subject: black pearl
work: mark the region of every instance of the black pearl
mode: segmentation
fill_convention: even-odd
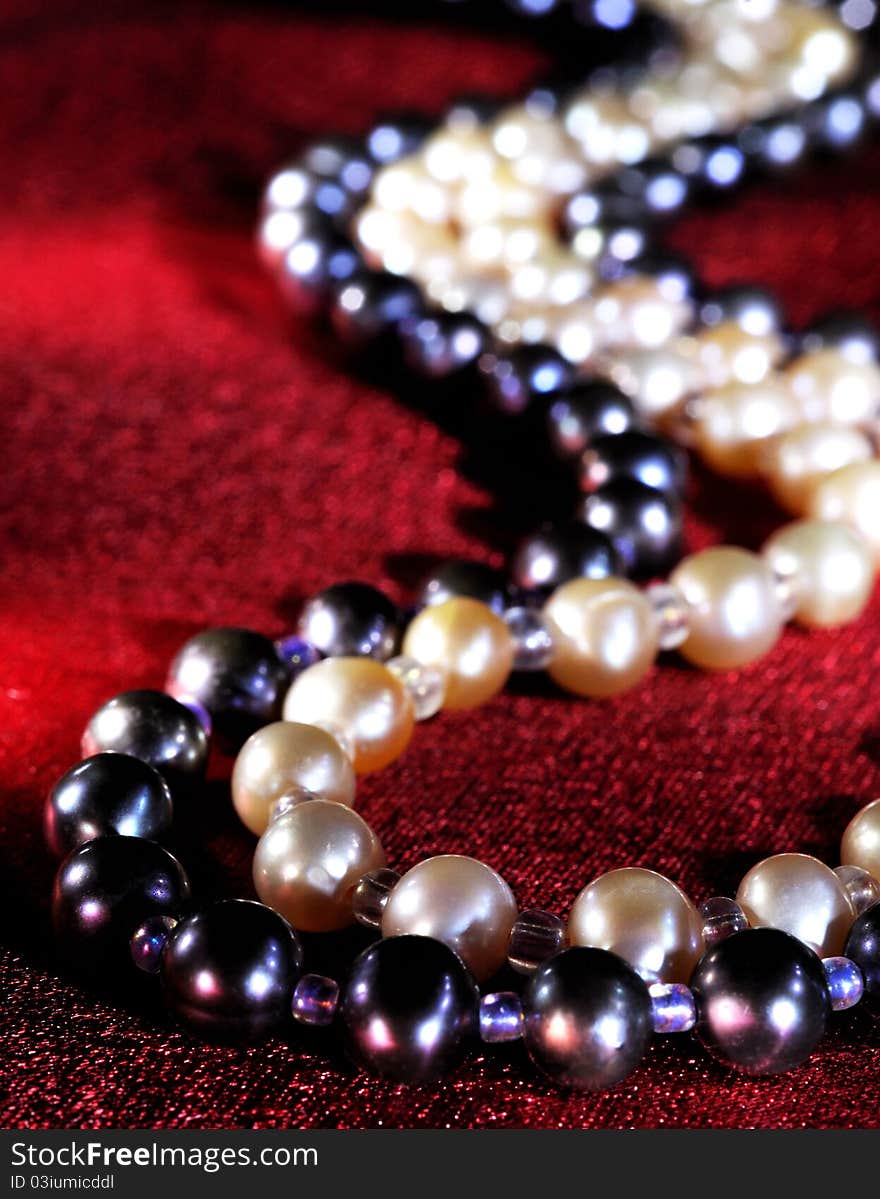
[[[374,164],[364,144],[352,138],[337,136],[312,143],[304,152],[301,159],[301,166],[319,180],[335,184],[347,195],[354,197],[364,197],[372,183]],[[340,215],[344,214],[340,208]]]
[[[809,148],[807,134],[802,121],[792,114],[774,117],[748,125],[740,131],[736,141],[745,154],[748,164],[761,171],[773,174],[781,174],[799,165],[803,160]]]
[[[110,974],[131,965],[129,942],[136,929],[151,916],[178,917],[189,900],[190,890],[187,876],[177,859],[155,842],[127,836],[107,836],[92,840],[72,852],[61,865],[55,879],[52,902],[53,922],[61,953],[77,968],[89,973],[101,970]]]
[[[622,194],[637,199],[643,207],[646,216],[656,219],[674,216],[684,208],[690,197],[690,181],[666,159],[652,159],[644,161],[636,166],[626,167],[617,174],[616,184]]]
[[[690,984],[697,1004],[699,1037],[711,1052],[725,1062],[751,1074],[776,1074],[792,1069],[809,1057],[823,1036],[831,1007],[821,960],[800,941],[779,929],[757,928],[735,933],[710,949],[696,965]]]
[[[595,231],[601,245],[599,253],[599,272],[605,278],[616,278],[620,276],[622,266],[648,253],[651,247],[651,232],[646,225],[636,222],[619,222],[595,227]]]
[[[783,324],[782,310],[776,298],[766,289],[755,285],[746,284],[731,286],[720,290],[704,300],[700,310],[701,322],[712,327],[725,322],[733,322],[746,332],[754,336],[763,336],[779,330]]]
[[[323,590],[306,603],[299,620],[298,634],[327,657],[364,656],[385,660],[394,655],[400,632],[400,617],[397,607],[377,588],[361,582],[342,582]]]
[[[524,1027],[523,1038],[528,1053],[537,1066],[560,1085],[594,1091],[615,1087],[636,1068],[645,1054],[653,1032],[652,1003],[646,984],[623,959],[603,949],[574,946],[557,954],[532,974],[523,994]]]
[[[867,126],[867,113],[863,99],[854,92],[842,92],[816,101],[808,107],[803,119],[806,130],[811,141],[817,148],[836,153],[843,152],[857,146],[864,136]]]
[[[387,165],[416,152],[432,129],[432,124],[418,113],[399,112],[380,117],[366,136],[366,149],[374,161],[382,165]]]
[[[858,965],[863,974],[865,1001],[876,1010],[880,1010],[880,902],[869,908],[856,919],[849,934],[843,953]]]
[[[685,256],[669,252],[651,251],[633,259],[624,265],[620,275],[633,275],[646,276],[656,281],[662,295],[671,302],[677,303],[693,297],[697,293],[698,283],[694,267]]]
[[[576,374],[575,367],[549,346],[537,344],[520,346],[503,353],[487,353],[481,357],[479,364],[490,404],[500,411],[513,415],[524,412],[536,397],[556,392],[574,381]]]
[[[363,269],[362,257],[349,239],[335,229],[332,224],[318,215],[304,221],[302,231],[283,256],[278,275],[279,285],[286,299],[294,308],[308,312],[319,312],[329,304],[335,288],[343,284]]]
[[[554,451],[563,459],[574,460],[580,457],[591,442],[607,435],[617,436],[635,427],[638,420],[632,403],[622,392],[612,385],[604,382],[581,382],[552,397],[547,416],[549,436]]]
[[[123,753],[99,753],[80,762],[65,773],[50,790],[44,812],[44,829],[50,849],[59,858],[94,838],[112,835],[141,838],[153,841],[164,839],[171,826],[173,811],[171,795],[167,784],[155,769],[141,760]]]
[[[634,479],[660,491],[682,494],[687,483],[687,458],[684,452],[667,440],[643,431],[630,430],[618,436],[606,436],[593,441],[580,459],[580,483],[584,491],[593,491],[611,481],[619,479]]]
[[[672,162],[692,183],[695,188],[702,188],[711,192],[726,192],[740,185],[744,178],[748,162],[746,154],[735,139],[711,136],[678,146],[671,155]]]
[[[489,341],[488,330],[478,319],[466,313],[431,313],[409,317],[400,324],[400,336],[405,360],[411,369],[429,378],[441,379],[457,373],[472,365],[486,349]]]
[[[802,336],[802,350],[809,352],[824,349],[835,349],[851,360],[865,363],[880,360],[880,334],[874,324],[861,313],[839,310],[827,314],[815,322]]]
[[[356,349],[363,349],[394,331],[404,319],[422,311],[423,301],[418,287],[408,279],[392,275],[386,272],[361,271],[337,289],[332,305],[331,316],[335,331],[342,341]]]
[[[444,944],[429,937],[406,935],[382,939],[366,949],[355,962],[341,1000],[340,1011],[352,1057],[365,1069],[398,1082],[419,1083],[436,1080],[455,1063],[476,1028],[479,999],[478,987],[460,958]]]
[[[637,480],[620,478],[606,484],[583,499],[578,515],[584,523],[606,535],[611,541],[625,565],[627,572],[638,577],[648,577],[662,574],[673,566],[681,555],[682,529],[682,510],[680,500],[671,493],[658,491]]]
[[[573,522],[567,525],[546,525],[521,542],[511,563],[511,575],[514,583],[525,592],[540,597],[545,597],[562,584],[577,577],[599,579],[622,574],[623,568],[618,555],[609,539],[603,534],[585,525]]]
[[[511,604],[510,589],[504,574],[500,571],[483,563],[453,559],[443,563],[427,576],[421,587],[420,600],[424,605],[436,605],[454,597],[463,596],[479,600],[501,616]]]
[[[170,668],[166,688],[172,695],[195,699],[210,713],[213,726],[222,737],[235,746],[242,744],[257,728],[278,718],[280,706],[290,677],[271,640],[258,633],[241,628],[214,628],[198,634],[181,647]]]
[[[206,1040],[225,1042],[250,1042],[279,1031],[289,1020],[292,995],[302,967],[302,949],[296,933],[280,915],[256,901],[231,899],[217,902],[181,922],[175,929],[161,957],[161,981],[167,1005],[178,1021],[194,1034]]]
[[[172,788],[189,784],[203,773],[208,757],[208,739],[202,724],[191,710],[164,692],[144,689],[121,693],[98,709],[89,722],[83,737],[83,752],[88,755],[104,751],[112,751],[129,754],[146,762],[160,772]]]

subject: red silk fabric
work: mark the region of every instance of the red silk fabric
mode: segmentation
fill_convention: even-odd
[[[516,458],[491,481],[527,497],[516,514],[495,499],[482,459],[428,417],[347,371],[331,338],[289,317],[253,258],[252,229],[259,185],[275,162],[321,132],[362,130],[378,110],[413,105],[435,113],[452,94],[479,89],[513,95],[540,62],[525,42],[370,16],[307,15],[280,5],[106,5],[84,17],[81,5],[12,2],[1,21],[0,226],[0,550],[0,941],[0,1122],[21,1127],[386,1127],[876,1126],[880,1100],[880,1026],[859,1010],[836,1018],[820,1053],[790,1076],[750,1081],[712,1062],[689,1036],[656,1040],[642,1068],[611,1094],[566,1094],[539,1077],[518,1047],[487,1050],[434,1088],[398,1089],[352,1071],[332,1034],[301,1035],[243,1051],[203,1046],[168,1025],[149,979],[135,996],[87,992],[59,967],[48,925],[48,899],[54,866],[42,844],[41,807],[47,786],[78,757],[78,736],[90,711],[120,689],[162,685],[166,663],[180,642],[208,624],[244,624],[276,634],[289,630],[298,600],[337,579],[363,577],[404,599],[425,557],[460,555],[502,560],[526,517],[539,518],[541,477]],[[402,761],[360,785],[360,807],[400,869],[436,851],[474,854],[504,873],[521,902],[565,913],[582,884],[609,867],[638,863],[667,873],[697,898],[732,892],[748,866],[771,852],[800,849],[836,863],[841,832],[856,810],[880,791],[879,604],[841,633],[788,632],[766,660],[736,675],[708,676],[666,661],[642,687],[610,703],[577,702],[536,681],[518,684],[482,711],[444,715],[420,728]],[[777,287],[797,323],[836,303],[877,307],[880,153],[869,147],[844,163],[816,164],[790,180],[756,186],[723,207],[693,215],[671,234],[713,285],[749,278]],[[204,793],[179,812],[177,846],[202,895],[249,895],[253,840],[233,817],[220,760]],[[687,530],[691,546],[726,540],[754,547],[784,518],[762,491],[696,478]],[[358,932],[308,945],[310,969],[341,970],[366,936]]]

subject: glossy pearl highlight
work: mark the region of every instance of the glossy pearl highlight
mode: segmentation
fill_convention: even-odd
[[[564,689],[579,695],[598,698],[615,695],[630,688],[643,679],[653,665],[658,649],[658,633],[650,603],[638,589],[624,579],[578,579],[565,584],[551,596],[543,610],[554,644],[554,656],[548,668],[549,675]]]
[[[510,631],[504,621],[479,601],[464,597],[457,597],[424,609],[412,621],[404,637],[403,652],[422,664],[441,667],[447,672],[443,708],[455,710],[479,706],[495,696],[505,685],[513,666],[515,647]]]
[[[290,1019],[290,1002],[302,965],[302,951],[298,938],[284,919],[263,905],[247,900],[222,900],[183,920],[175,929],[162,955],[160,973],[165,1001],[176,1019],[197,1037],[220,1042],[251,1042],[282,1030]]]
[[[356,779],[353,766],[335,738],[328,732],[315,726],[291,721],[280,721],[266,726],[252,735],[241,749],[234,766],[231,779],[233,805],[243,823],[258,836],[267,828],[273,807],[283,795],[301,787],[318,798],[351,806],[355,800]]]
[[[530,1057],[541,1070],[562,1086],[594,1091],[616,1086],[635,1069],[646,1052],[653,1030],[652,1004],[646,984],[620,957],[600,949],[577,947],[567,949],[537,968],[528,981],[523,997],[523,1039]]]
[[[473,979],[457,955],[443,943],[425,936],[398,936],[381,940],[367,948],[355,962],[339,1007],[350,1053],[363,1068],[399,1083],[426,1083],[438,1079],[453,1066],[477,1031],[479,993]]]
[[[736,899],[752,927],[769,927],[781,929],[802,941],[821,957],[839,956],[854,916],[852,908],[843,885],[832,870],[816,858],[804,854],[784,853],[765,859],[750,870],[740,883]]]
[[[254,856],[253,875],[256,891],[263,903],[281,914],[296,928],[308,932],[326,932],[345,927],[353,921],[352,898],[359,879],[365,874],[385,866],[385,855],[379,840],[363,819],[347,806],[322,800],[312,800],[296,805],[275,818],[261,837]]]
[[[686,659],[703,669],[730,670],[744,666],[762,656],[771,649],[778,639],[783,626],[783,613],[770,567],[760,557],[738,548],[722,546],[700,552],[685,559],[670,577],[670,582],[683,595],[689,611],[689,634],[679,650]]]
[[[325,660],[310,667],[295,680],[285,699],[283,711],[284,720],[339,728],[352,747],[354,770],[360,774],[380,770],[402,754],[411,739],[414,722],[413,707],[402,681],[384,665],[369,658],[342,657]]]
[[[517,916],[517,906],[510,888],[494,870],[473,858],[457,855],[440,855],[421,862],[408,871],[393,888],[383,909],[381,929],[385,937],[407,934],[432,937],[447,945],[459,955],[479,981],[489,978],[505,963],[510,933]]]
[[[51,789],[44,810],[44,826],[47,841],[52,852],[61,857],[86,842],[102,836],[115,834],[152,840],[162,840],[170,830],[173,812],[170,790],[160,774],[145,762],[122,753],[101,753],[82,761],[65,773]]]
[[[576,898],[569,917],[568,934],[571,944],[597,947],[616,953],[644,978],[664,982],[686,982],[703,950],[703,921],[696,908],[682,891],[666,877],[648,869],[630,867],[610,871],[585,887]]]
[[[846,829],[841,844],[841,864],[859,867],[875,878],[880,879],[880,798],[863,807],[852,819]]]
[[[760,928],[741,931],[713,946],[699,962],[690,983],[698,1007],[698,1034],[707,1048],[724,1062],[750,1074],[765,1075],[789,1071],[809,1058],[824,1034],[831,1009],[822,961],[797,939],[778,929]]]

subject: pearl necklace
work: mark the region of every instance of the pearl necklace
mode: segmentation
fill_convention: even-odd
[[[488,702],[516,668],[544,668],[568,692],[601,699],[638,683],[661,650],[675,648],[700,668],[731,670],[768,652],[789,616],[811,626],[854,620],[867,602],[880,554],[880,466],[872,458],[880,373],[858,328],[808,344],[786,364],[787,342],[762,301],[697,304],[676,267],[646,271],[644,260],[599,283],[599,258],[608,246],[609,176],[668,146],[767,118],[794,101],[817,101],[856,70],[858,43],[836,15],[791,4],[741,6],[718,0],[694,9],[666,0],[660,7],[683,34],[679,71],[650,72],[628,91],[580,90],[560,107],[536,101],[500,113],[488,127],[459,112],[420,146],[358,179],[356,155],[319,205],[371,188],[368,202],[346,213],[366,262],[410,279],[409,289],[359,275],[344,243],[324,244],[318,275],[302,259],[311,235],[303,211],[321,192],[320,171],[286,168],[269,185],[259,241],[284,281],[308,279],[333,300],[336,324],[356,341],[397,329],[416,360],[436,375],[438,336],[452,370],[476,359],[500,407],[515,411],[551,391],[566,410],[550,427],[574,433],[592,526],[602,528],[603,482],[621,466],[621,452],[579,438],[575,369],[621,386],[640,417],[688,439],[715,469],[735,476],[763,473],[785,505],[811,516],[777,532],[759,555],[724,546],[693,555],[644,592],[621,577],[567,578],[543,603],[496,610],[471,594],[440,593],[409,622],[394,658],[402,620],[385,598],[359,584],[332,587],[306,605],[298,638],[277,645],[243,630],[214,630],[187,643],[171,667],[166,692],[124,692],[94,714],[82,742],[87,758],[59,781],[47,803],[47,834],[56,853],[71,852],[59,870],[53,906],[56,928],[81,965],[127,947],[144,970],[161,973],[167,1002],[184,1025],[211,1037],[251,1037],[279,1029],[290,1009],[302,1023],[328,1024],[339,1009],[355,1057],[377,1073],[408,1082],[437,1077],[476,1028],[486,1043],[522,1038],[536,1064],[564,1085],[596,1089],[616,1084],[639,1063],[652,1033],[697,1031],[720,1058],[755,1074],[789,1069],[810,1055],[830,1014],[880,992],[880,800],[863,808],[846,830],[837,871],[803,854],[778,854],[750,870],[733,900],[714,897],[698,909],[670,880],[643,868],[613,870],[582,889],[566,922],[541,910],[520,913],[505,881],[482,862],[452,854],[426,860],[400,878],[387,868],[379,839],[353,809],[356,775],[381,769],[404,752],[417,719]],[[169,831],[171,796],[203,771],[212,721],[240,744],[231,790],[238,815],[260,837],[253,869],[261,904],[230,900],[185,917],[190,887],[179,863],[153,841]],[[330,932],[354,919],[383,933],[359,958],[342,994],[333,980],[301,973],[302,951],[293,929]],[[686,174],[657,168],[638,173],[638,186],[662,208]],[[476,990],[506,962],[529,977],[524,993]],[[708,180],[733,168],[704,143],[691,160]],[[463,319],[426,331],[422,296]],[[551,223],[561,204],[570,242],[561,246]],[[535,362],[554,379],[541,389]]]

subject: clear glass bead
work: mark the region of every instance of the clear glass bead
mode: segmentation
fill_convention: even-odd
[[[689,987],[680,983],[663,984],[658,982],[648,986],[653,1008],[654,1032],[661,1034],[668,1034],[684,1032],[693,1029],[696,1023],[696,1007],[694,997]]]
[[[358,882],[353,894],[352,901],[353,914],[358,922],[367,927],[376,929],[380,927],[384,907],[393,888],[399,880],[399,874],[387,867],[364,874]]]
[[[336,740],[343,752],[349,759],[354,760],[355,748],[353,739],[346,729],[336,723],[329,721],[314,721],[310,723],[315,727],[320,728],[331,735]]]
[[[566,946],[567,938],[565,922],[552,913],[538,909],[529,909],[520,913],[512,928],[508,948],[508,960],[513,969],[522,974],[530,973],[545,961]]]
[[[303,802],[320,798],[316,794],[306,788],[294,785],[277,800],[270,811],[269,823],[271,823],[299,804]]]
[[[711,946],[731,935],[748,928],[748,920],[740,907],[735,900],[725,897],[713,897],[703,903],[699,909],[704,921],[703,933],[707,946]]]
[[[859,867],[851,865],[836,867],[834,871],[842,884],[852,905],[856,917],[880,901],[880,881],[866,871]]]
[[[293,634],[275,641],[276,651],[279,657],[289,669],[292,677],[294,677],[321,659],[321,654],[312,644],[295,634]]]
[[[137,967],[147,973],[156,974],[160,967],[162,954],[173,930],[178,922],[173,918],[165,916],[156,916],[150,918],[140,925],[131,938],[130,945],[132,959]]]
[[[842,955],[823,959],[822,963],[825,971],[827,985],[832,1008],[836,1011],[846,1010],[859,1002],[864,994],[864,980],[859,965]]]
[[[689,630],[689,619],[686,601],[678,589],[668,583],[651,584],[645,591],[645,595],[652,607],[657,625],[659,647],[665,651],[674,650],[684,643],[687,638]]]
[[[416,719],[421,722],[436,714],[442,706],[446,689],[446,677],[444,672],[439,666],[423,664],[405,654],[390,659],[386,665],[402,682],[412,701]]]
[[[501,1043],[516,1040],[522,1036],[523,1026],[523,1012],[520,997],[517,993],[508,991],[488,993],[481,998],[479,1010],[479,1027],[481,1039],[487,1043]]]
[[[306,974],[300,978],[295,988],[292,999],[292,1016],[301,1023],[314,1026],[325,1026],[331,1024],[334,1019],[339,999],[339,987],[335,980],[325,976],[314,974]]]
[[[554,646],[551,632],[543,616],[539,611],[524,607],[515,607],[507,611],[504,617],[515,643],[514,670],[524,672],[545,670],[553,658]]]

